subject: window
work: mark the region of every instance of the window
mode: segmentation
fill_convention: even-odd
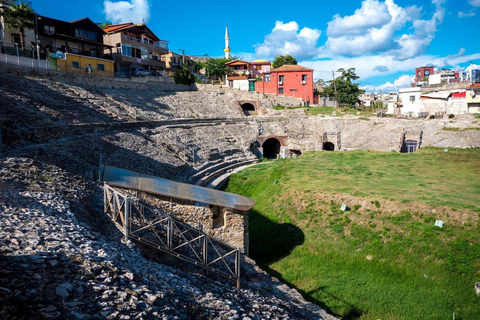
[[[50,26],[44,25],[44,34],[46,35],[50,35],[55,34],[55,28],[54,26]]]
[[[278,88],[278,92],[279,94],[283,94],[284,93],[284,89],[285,88],[282,87]]]
[[[132,56],[132,47],[128,45],[124,44],[122,44],[122,55],[127,56]]]
[[[105,70],[105,65],[103,64],[97,64],[97,70],[100,71],[104,72]]]
[[[12,39],[12,43],[20,45],[21,41],[20,40],[20,34],[12,33],[11,35]]]
[[[279,85],[283,85],[284,80],[284,76],[282,75],[280,75],[279,78]],[[283,89],[282,90],[283,92]]]
[[[75,37],[83,39],[88,39],[93,41],[97,41],[97,35],[96,33],[92,31],[88,31],[83,29],[75,28]]]
[[[79,69],[80,67],[80,63],[77,61],[72,61],[72,68]]]
[[[302,84],[306,84],[307,79],[307,75],[302,75]]]
[[[265,74],[264,77],[264,81],[266,82],[270,82],[271,78],[270,79],[270,74]]]
[[[415,102],[415,96],[410,96],[409,99],[410,102]]]

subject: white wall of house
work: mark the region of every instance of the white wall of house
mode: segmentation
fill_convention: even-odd
[[[420,99],[420,87],[415,87],[413,88],[407,88],[399,89],[399,94],[398,96],[402,103],[401,114],[404,115],[418,116],[418,112],[424,112],[424,107]]]
[[[447,114],[452,114],[456,115],[468,113],[467,103],[465,98],[454,98],[450,97],[448,100],[434,99],[429,99],[427,100],[423,99],[422,102],[424,107],[424,111],[429,113],[431,116],[437,112],[444,112]]]
[[[249,83],[248,79],[243,79],[245,80],[233,80],[233,88],[236,89],[248,91],[249,89]]]

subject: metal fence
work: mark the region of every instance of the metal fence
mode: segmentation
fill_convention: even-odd
[[[239,249],[234,249],[220,242],[187,224],[176,219],[159,209],[150,206],[133,197],[121,194],[105,183],[104,188],[104,212],[114,221],[124,234],[126,240],[131,239],[139,242],[193,264],[227,278],[236,281],[237,287],[240,288],[240,267],[241,255]]]

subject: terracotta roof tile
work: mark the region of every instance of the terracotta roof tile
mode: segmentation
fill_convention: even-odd
[[[226,79],[231,80],[245,80],[249,79],[245,76],[228,76],[228,78]]]
[[[480,89],[480,83],[476,83],[466,88],[467,89]]]
[[[270,71],[275,72],[280,72],[297,71],[313,71],[313,69],[311,69],[298,65],[284,65],[280,67],[272,70]]]

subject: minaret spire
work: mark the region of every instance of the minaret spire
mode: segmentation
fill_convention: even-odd
[[[230,50],[231,52],[229,45],[229,37],[228,28],[228,24],[226,25],[225,42],[225,47],[224,51],[225,53],[225,57],[226,59],[230,59]]]

